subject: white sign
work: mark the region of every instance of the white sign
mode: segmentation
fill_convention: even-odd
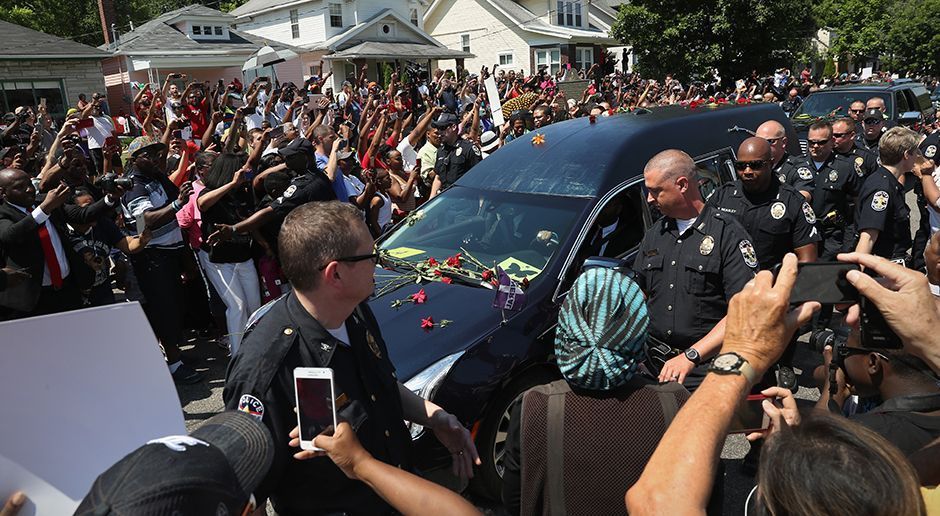
[[[866,67],[868,68],[863,68],[860,75],[860,80],[864,80],[872,76],[873,74],[873,67]]]
[[[491,110],[493,121],[497,128],[501,127],[505,122],[501,108],[501,102],[497,86],[494,77],[491,75],[485,79],[484,84]],[[498,135],[498,129],[496,129],[497,133]]]
[[[72,514],[99,475],[125,455],[154,438],[186,434],[180,402],[167,366],[148,322],[139,304],[134,302],[0,323],[0,392],[4,392],[6,410],[0,421],[0,505],[16,490],[23,490],[29,499],[19,516],[39,514]]]

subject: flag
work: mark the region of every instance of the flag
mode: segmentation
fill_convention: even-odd
[[[496,269],[499,283],[493,304],[493,307],[501,310],[516,311],[522,310],[525,306],[526,296],[522,288],[501,268],[497,267]]]

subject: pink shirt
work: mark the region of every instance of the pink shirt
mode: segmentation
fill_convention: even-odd
[[[176,215],[177,221],[180,228],[188,231],[190,247],[195,250],[200,250],[202,242],[201,220],[201,214],[197,205],[197,199],[200,193],[206,187],[199,181],[193,181],[193,192],[188,201]]]

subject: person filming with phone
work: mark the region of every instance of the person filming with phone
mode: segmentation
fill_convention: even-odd
[[[288,295],[278,300],[246,335],[227,372],[223,398],[227,408],[248,412],[264,423],[274,436],[276,447],[274,465],[256,493],[260,499],[270,497],[276,511],[281,515],[334,513],[365,514],[390,514],[394,510],[366,484],[349,478],[325,456],[303,461],[294,460],[290,432],[298,425],[295,368],[325,368],[332,379],[333,399],[337,421],[349,421],[363,447],[379,461],[409,471],[412,466],[410,454],[411,438],[404,419],[429,428],[452,454],[454,473],[462,477],[473,477],[473,466],[481,463],[469,432],[452,414],[421,398],[400,383],[375,318],[365,301],[375,290],[374,270],[379,256],[359,210],[347,202],[318,202],[301,205],[290,212],[282,225],[278,243],[282,268],[293,289]]]

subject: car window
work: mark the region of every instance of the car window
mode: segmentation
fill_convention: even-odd
[[[904,90],[896,92],[896,98],[897,112],[899,115],[912,110],[910,107],[910,104],[906,95],[905,94]]]
[[[926,88],[917,86],[917,87],[912,88],[911,92],[915,97],[917,101],[917,105],[919,105],[919,109],[923,112],[929,110],[931,106],[930,95]]]
[[[803,103],[794,113],[790,119],[795,123],[804,123],[808,125],[820,117],[833,118],[848,116],[848,109],[853,101],[860,100],[864,102],[873,97],[880,97],[886,101],[887,114],[890,118],[893,114],[893,104],[890,100],[890,93],[882,91],[875,92],[871,91],[850,91],[838,90],[827,92],[823,91],[814,93],[808,96]]]
[[[701,158],[696,161],[699,177],[699,189],[703,199],[707,199],[718,187],[728,181],[732,181],[735,177],[731,171],[733,168],[733,157],[729,151],[710,156],[705,158]]]

